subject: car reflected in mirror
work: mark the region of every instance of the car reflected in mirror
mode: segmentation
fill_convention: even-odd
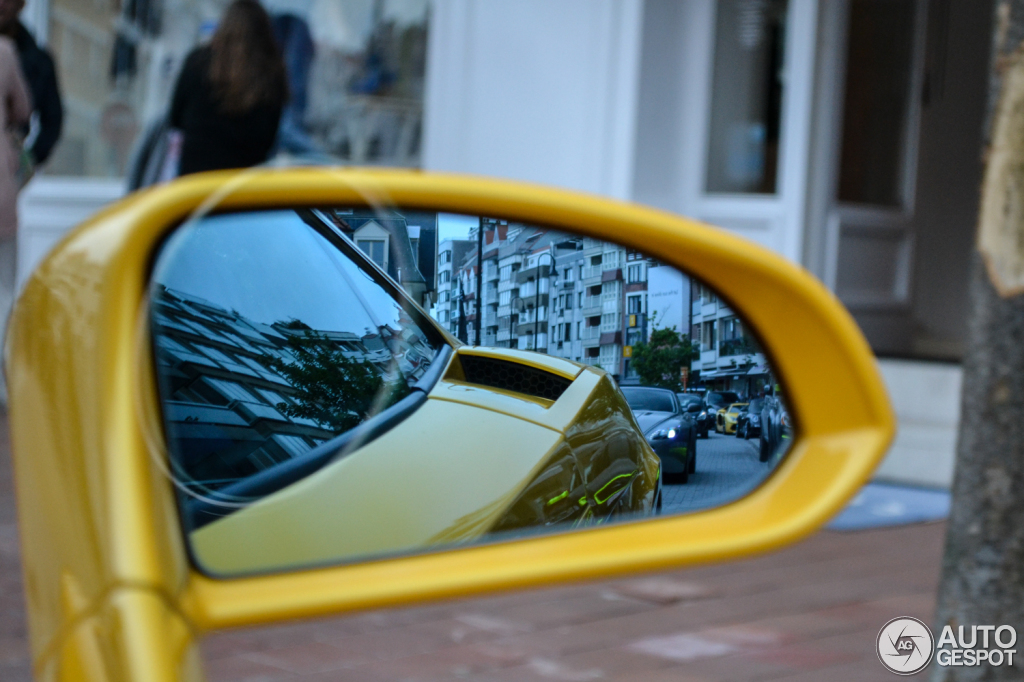
[[[769,361],[741,319],[713,291],[671,267],[612,243],[498,219],[423,213],[324,208],[227,213],[203,217],[176,228],[156,258],[150,284],[150,326],[170,474],[177,486],[180,517],[198,568],[220,577],[336,563],[438,547],[714,507],[746,495],[768,477],[792,440],[792,427]],[[455,223],[476,228],[467,238],[432,241],[439,227]]]

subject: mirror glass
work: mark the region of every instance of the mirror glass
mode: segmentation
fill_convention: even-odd
[[[764,481],[785,454],[794,432],[778,378],[750,328],[714,291],[674,268],[617,244],[501,219],[407,211],[326,207],[215,214],[193,219],[173,231],[157,254],[150,281],[150,325],[169,474],[177,488],[180,516],[195,563],[209,575],[230,576],[347,562],[458,545],[713,508],[744,496]]]

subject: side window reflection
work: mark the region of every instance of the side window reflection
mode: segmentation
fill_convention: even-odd
[[[162,404],[175,478],[206,513],[192,519],[196,525],[295,480],[293,474],[248,490],[241,484],[286,462],[316,459],[317,449],[408,399],[445,344],[433,329],[416,323],[412,307],[385,290],[384,278],[356,253],[345,253],[329,240],[330,231],[310,214],[280,212],[208,218],[175,234],[160,256],[151,288],[152,319]]]

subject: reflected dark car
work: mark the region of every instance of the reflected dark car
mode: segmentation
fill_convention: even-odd
[[[708,410],[700,393],[692,392],[676,393],[677,398],[683,411],[691,415],[693,419],[698,438],[707,438],[710,429],[713,423],[713,418],[708,416]]]
[[[739,438],[748,439],[760,435],[761,431],[761,413],[766,401],[762,398],[754,398],[750,402],[747,408],[738,416],[736,435]]]
[[[769,461],[775,453],[780,452],[787,446],[791,436],[792,428],[791,421],[784,403],[779,395],[774,395],[765,398],[761,413],[761,424],[759,448],[759,460],[763,462]]]
[[[670,390],[661,388],[629,386],[620,388],[650,446],[661,459],[664,474],[676,476],[681,483],[687,483],[689,474],[696,470],[696,430],[692,413],[686,412],[681,408],[675,393]]]
[[[727,409],[730,405],[740,401],[738,393],[730,391],[721,391],[707,390],[704,395],[704,402],[707,408],[707,412],[708,424],[717,431],[717,421],[718,413]]]

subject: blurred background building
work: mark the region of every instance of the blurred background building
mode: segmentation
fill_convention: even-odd
[[[992,0],[565,0],[266,0],[269,10],[286,17],[296,59],[308,65],[303,102],[290,116],[300,140],[342,160],[494,175],[547,183],[641,202],[710,222],[772,249],[816,274],[848,307],[879,357],[900,417],[901,433],[880,475],[942,486],[951,478],[967,310],[967,276],[981,176],[982,126],[992,21]],[[51,163],[22,196],[22,276],[64,230],[124,192],[123,177],[137,137],[162,114],[182,56],[210,32],[223,4],[220,0],[30,0],[23,19],[55,55],[67,107],[66,133]],[[501,247],[496,239],[484,257],[480,320],[482,338],[552,347],[561,354],[624,364],[633,315],[648,315],[656,277],[631,279],[629,253],[582,249]],[[726,308],[711,309],[700,292],[702,349],[714,334],[716,353],[742,343]],[[475,276],[453,275],[443,305],[476,329]],[[536,317],[542,305],[553,311],[543,329]],[[536,276],[553,267],[561,277]],[[636,301],[646,285],[647,307]],[[564,337],[576,325],[583,334]]]

